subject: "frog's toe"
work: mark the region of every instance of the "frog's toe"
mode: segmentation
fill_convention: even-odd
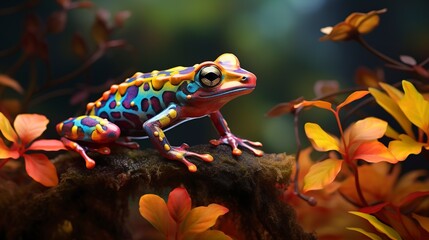
[[[246,139],[241,140],[244,141],[242,142],[250,145],[251,145],[255,147],[261,147],[264,145],[260,142],[257,142],[248,140]]]

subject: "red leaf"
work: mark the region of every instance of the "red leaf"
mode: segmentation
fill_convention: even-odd
[[[25,164],[26,170],[28,175],[36,181],[47,187],[50,187],[58,185],[58,178],[56,169],[54,165],[49,160],[46,155],[42,154],[24,154]]]
[[[53,139],[43,139],[41,140],[37,140],[33,142],[27,150],[36,150],[53,151],[66,150],[65,146],[64,145],[61,141]]]
[[[190,198],[188,193],[185,188],[181,187],[179,187],[174,189],[174,190],[170,192],[167,205],[169,210],[170,214],[177,223],[179,223],[183,221],[188,213],[190,212],[191,208],[191,198]]]
[[[2,74],[0,74],[0,85],[3,85],[9,87],[13,89],[19,93],[22,94],[24,92],[23,89],[19,83],[15,80],[6,75]]]
[[[386,206],[391,204],[387,202],[383,202],[385,203],[382,203],[372,206],[359,209],[359,212],[370,214],[373,214],[378,212],[384,208]]]
[[[129,11],[121,11],[115,14],[115,25],[118,27],[123,27],[124,24],[127,19],[131,16],[131,12]]]
[[[49,17],[47,21],[47,28],[48,32],[53,33],[58,33],[64,30],[66,24],[67,18],[67,12],[64,10],[59,10],[61,11],[56,11],[52,13]]]
[[[429,196],[429,191],[426,191],[422,192],[414,192],[409,194],[404,198],[403,198],[399,204],[400,207],[404,207],[403,206],[410,203],[418,198],[426,196]]]

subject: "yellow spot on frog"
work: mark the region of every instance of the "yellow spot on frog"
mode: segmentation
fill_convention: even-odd
[[[163,141],[163,137],[159,137],[159,141],[162,142]]]
[[[159,121],[161,124],[161,126],[166,126],[170,123],[171,119],[167,116],[160,118]]]
[[[117,101],[116,104],[116,106],[120,106],[121,105],[120,101]]]
[[[133,100],[130,104],[131,107],[135,106],[135,102]]]
[[[101,102],[99,101],[98,100],[95,104],[95,105],[97,108],[101,106]]]
[[[100,133],[103,133],[104,131],[101,125],[102,124],[98,124],[95,126],[96,130]]]
[[[71,138],[73,139],[77,139],[78,135],[77,133],[78,127],[77,126],[73,126],[71,130],[71,136],[72,134]]]
[[[156,131],[152,134],[154,134],[154,136],[159,136],[159,133],[160,132]]]
[[[124,94],[125,96],[126,90],[127,90],[129,86],[128,83],[124,83],[126,82],[119,84],[118,90],[119,94],[123,96]]]
[[[173,109],[169,110],[169,111],[168,115],[173,119],[177,117],[177,111]]]
[[[164,147],[165,150],[168,151],[171,149],[169,145],[167,144],[165,144]]]

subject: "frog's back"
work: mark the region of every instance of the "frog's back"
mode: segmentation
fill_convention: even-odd
[[[153,71],[149,73],[140,73],[139,71],[119,85],[112,85],[109,90],[105,91],[99,99],[94,102],[88,103],[87,108],[87,115],[94,115],[106,119],[115,124],[121,129],[121,133],[128,136],[139,135],[144,133],[142,126],[144,122],[158,114],[172,103],[179,103],[180,95],[186,94],[187,90],[186,87],[189,81],[193,81],[195,65],[192,67],[177,67],[161,71]]]

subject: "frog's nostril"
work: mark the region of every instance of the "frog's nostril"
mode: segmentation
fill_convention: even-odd
[[[241,82],[245,82],[249,79],[248,78],[247,76],[243,76],[241,80]]]

